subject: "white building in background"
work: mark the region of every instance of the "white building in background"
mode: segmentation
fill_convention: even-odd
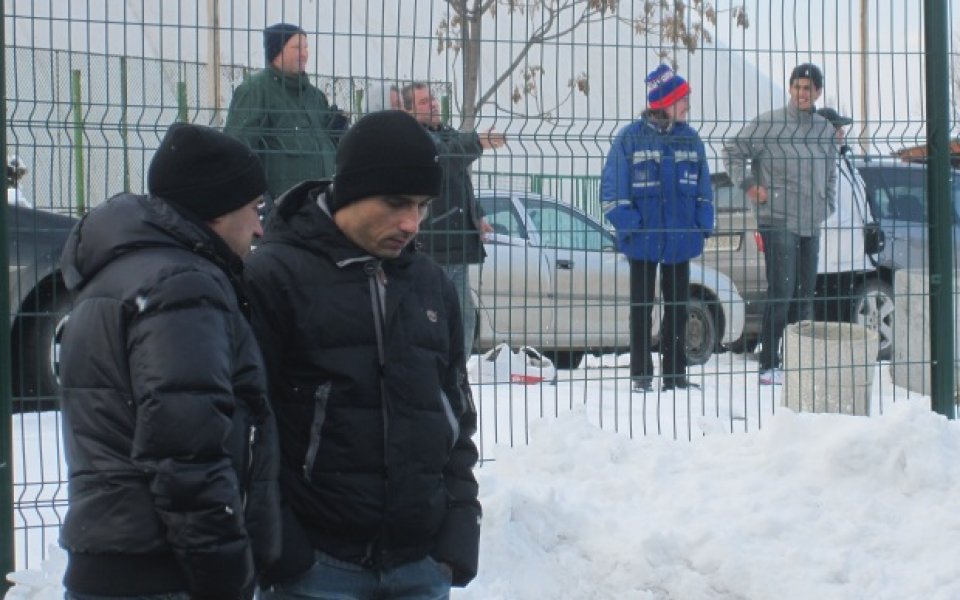
[[[69,148],[73,138],[70,85],[53,67],[67,59],[83,76],[84,138],[88,197],[92,204],[121,189],[126,178],[133,190],[141,189],[143,167],[165,126],[176,117],[178,94],[189,97],[188,119],[219,125],[241,71],[232,71],[222,78],[208,77],[208,68],[227,64],[260,69],[264,64],[260,30],[278,20],[299,23],[309,34],[311,72],[340,79],[339,87],[328,90],[340,106],[352,106],[351,77],[378,80],[424,79],[447,83],[455,90],[462,80],[458,55],[437,52],[436,27],[451,16],[445,0],[196,0],[72,2],[65,0],[5,1],[8,63],[8,105],[11,151],[27,157],[35,167],[31,196],[41,205],[61,205],[76,187]],[[627,22],[609,21],[576,29],[561,40],[532,50],[527,64],[543,67],[537,101],[511,102],[512,87],[523,80],[520,68],[480,110],[479,129],[496,127],[512,140],[504,150],[482,157],[476,168],[483,172],[597,175],[612,136],[645,107],[644,75],[657,64],[659,48],[646,48]],[[797,15],[783,15],[786,8],[754,0],[745,0],[751,24],[746,31],[735,27],[727,12],[734,0],[719,0],[715,38],[719,41],[691,53],[675,51],[680,71],[693,85],[691,120],[714,155],[725,139],[758,113],[785,103],[785,78],[794,64],[810,60],[824,66],[828,84],[822,102],[847,111],[859,105],[860,78],[855,10],[832,0],[815,0],[795,8]],[[875,113],[869,132],[877,155],[916,140],[922,133],[922,72],[917,39],[896,34],[912,31],[922,8],[891,0],[870,0],[876,19],[874,49],[892,47],[897,54],[872,54],[876,72],[894,77],[888,85],[878,86]],[[502,11],[498,19],[485,21],[480,90],[485,89],[511,63],[529,28],[527,18]],[[117,89],[119,56],[126,57],[129,108],[122,119],[117,113]],[[570,93],[567,81],[584,73],[589,77],[590,94]],[[162,68],[128,69],[140,59],[169,61]],[[55,49],[49,65],[27,55]],[[641,10],[640,3],[622,2],[622,10]],[[107,55],[115,59],[100,63],[87,57]],[[453,99],[453,125],[458,124],[457,99]],[[549,118],[541,118],[541,107],[554,108]],[[182,64],[201,65],[185,74]]]

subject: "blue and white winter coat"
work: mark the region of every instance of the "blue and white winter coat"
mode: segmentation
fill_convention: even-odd
[[[601,199],[605,216],[616,229],[619,249],[630,259],[673,264],[687,261],[702,253],[705,237],[712,232],[714,225],[713,196],[704,146],[696,131],[685,123],[663,123],[645,112],[642,118],[626,127],[615,138],[603,169],[601,184]]]

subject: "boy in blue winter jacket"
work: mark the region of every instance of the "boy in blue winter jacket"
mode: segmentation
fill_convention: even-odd
[[[647,76],[648,106],[639,120],[625,127],[614,140],[603,169],[601,184],[601,199],[605,216],[616,229],[619,248],[630,260],[631,302],[630,319],[631,341],[631,378],[633,391],[652,391],[653,364],[650,352],[652,316],[656,275],[659,267],[665,310],[660,342],[662,390],[691,387],[686,377],[685,341],[689,290],[689,260],[701,254],[705,239],[713,230],[714,214],[710,175],[703,144],[696,131],[686,124],[689,103],[690,85],[667,65],[661,65]]]

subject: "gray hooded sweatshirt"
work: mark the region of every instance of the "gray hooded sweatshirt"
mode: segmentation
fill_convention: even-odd
[[[753,203],[759,226],[784,227],[789,231],[802,237],[819,235],[820,225],[835,209],[837,146],[834,127],[828,120],[810,111],[803,111],[790,103],[785,107],[765,113],[755,118],[734,137],[724,143],[724,163],[731,180],[744,191],[757,184],[766,187],[768,192],[767,203]]]

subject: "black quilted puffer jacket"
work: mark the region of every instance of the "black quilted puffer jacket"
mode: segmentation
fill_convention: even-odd
[[[74,298],[74,307],[65,328],[61,352],[62,415],[69,483],[69,504],[60,540],[69,555],[64,584],[73,592],[109,596],[130,596],[188,591],[193,598],[241,598],[252,593],[256,568],[270,564],[280,551],[277,428],[267,400],[263,359],[244,311],[240,291],[242,263],[215,233],[156,198],[126,194],[111,198],[81,220],[68,238],[61,260],[64,279]]]
[[[477,483],[472,470],[479,456],[472,440],[478,421],[465,371],[459,303],[453,285],[433,259],[411,249],[390,260],[378,260],[355,245],[338,229],[325,207],[325,182],[306,182],[285,193],[271,215],[261,244],[247,259],[246,272],[257,330],[268,367],[271,397],[280,429],[282,494],[290,510],[285,513],[284,555],[275,578],[281,581],[312,564],[314,549],[372,569],[386,568],[430,556],[453,567],[453,585],[464,585],[476,575],[480,525]]]

